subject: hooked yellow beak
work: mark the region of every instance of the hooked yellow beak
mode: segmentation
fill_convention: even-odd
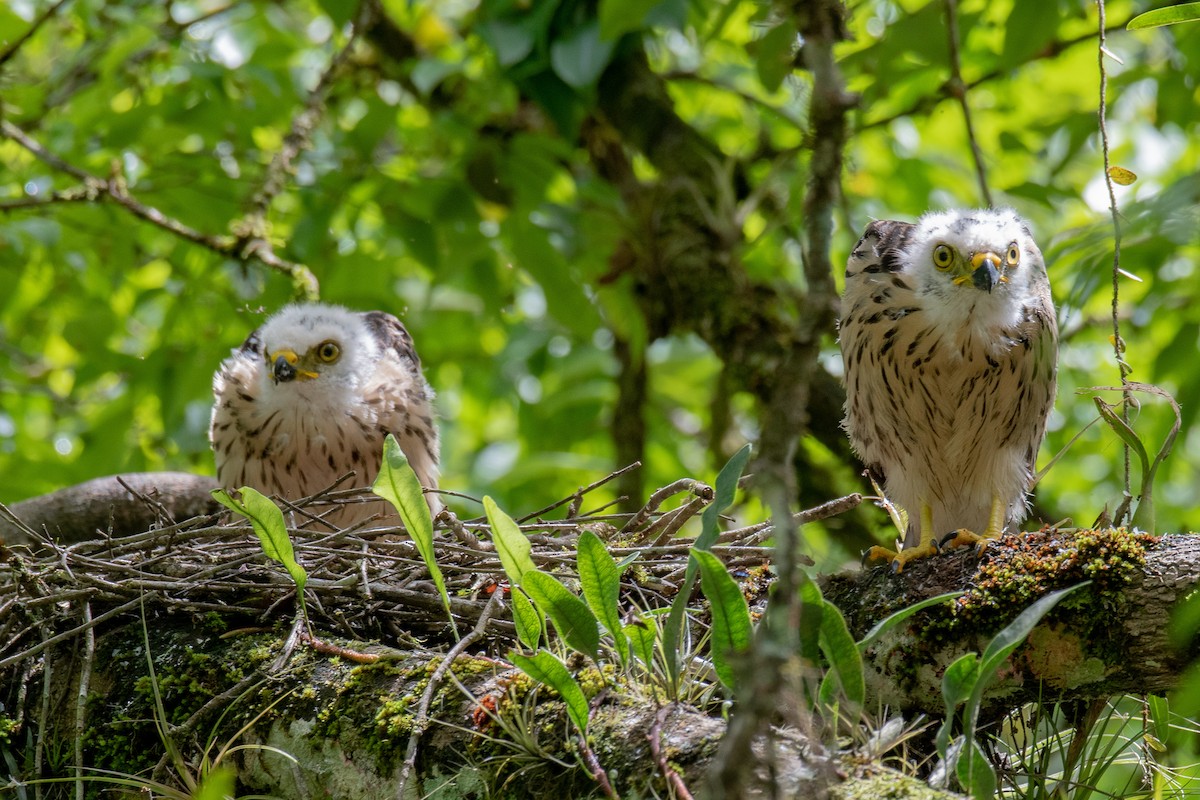
[[[282,349],[268,354],[267,359],[269,367],[272,371],[272,377],[276,383],[287,382],[298,378],[302,380],[312,379],[318,377],[317,373],[298,366],[300,358],[294,351],[287,349]]]
[[[1000,267],[1003,262],[997,254],[988,251],[974,253],[970,261],[970,276],[964,275],[954,281],[958,284],[964,284],[969,279],[975,287],[989,293],[998,284],[1008,282],[1008,278],[1001,273]]]

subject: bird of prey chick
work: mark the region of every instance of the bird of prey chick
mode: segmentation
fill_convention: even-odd
[[[385,436],[393,433],[424,488],[437,488],[439,447],[431,401],[434,394],[424,378],[411,336],[399,320],[383,311],[355,312],[331,304],[302,304],[285,307],[259,327],[221,365],[212,380],[215,398],[210,434],[220,484],[229,490],[245,485],[295,501],[324,490],[349,471],[357,475],[345,488],[370,485],[379,470]],[[380,501],[339,505],[324,518],[333,525],[348,526],[376,514],[391,516],[391,507]],[[432,492],[426,496],[435,512],[441,506]]]
[[[985,544],[1024,519],[1038,452],[1055,397],[1057,366],[1057,328],[1045,263],[1026,223],[1010,209],[928,213],[913,224],[893,220],[871,222],[848,259],[839,327],[847,393],[845,426],[855,452],[884,483],[886,495],[908,513],[908,529],[900,552],[873,546],[864,558],[889,560],[898,572],[910,561],[937,552],[939,544]]]

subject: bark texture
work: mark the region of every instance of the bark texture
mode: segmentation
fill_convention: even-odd
[[[1036,627],[986,694],[988,706],[996,712],[1028,702],[1096,698],[1125,693],[1162,693],[1174,687],[1187,664],[1200,653],[1194,645],[1171,641],[1171,612],[1200,583],[1200,535],[1170,535],[1156,538],[1120,530],[1040,532],[1008,536],[990,545],[981,560],[972,552],[958,552],[914,563],[899,576],[882,567],[826,578],[825,596],[842,610],[856,639],[892,612],[923,599],[948,592],[966,591],[961,598],[919,613],[872,646],[864,657],[871,703],[905,711],[942,716],[941,676],[947,666],[964,652],[982,653],[989,640],[1029,605],[1050,591],[1090,581],[1065,599]]]
[[[0,543],[34,545],[42,535],[63,543],[77,542],[105,535],[121,536],[141,532],[191,518],[214,513],[220,508],[209,493],[219,485],[212,477],[176,472],[132,473],[98,478],[51,493],[19,502],[9,507],[12,516],[0,512]]]
[[[426,729],[410,771],[405,757],[415,726],[417,708],[442,657],[424,650],[398,651],[367,643],[340,641],[340,646],[383,655],[375,664],[360,664],[299,645],[279,670],[271,666],[288,645],[281,634],[190,625],[179,619],[157,618],[145,633],[136,619],[97,637],[84,714],[79,714],[79,653],[69,646],[48,651],[44,662],[53,678],[49,714],[35,734],[46,753],[68,751],[80,740],[89,795],[102,788],[101,769],[177,784],[180,767],[156,756],[164,750],[155,718],[146,654],[150,654],[167,721],[166,734],[184,754],[207,750],[210,758],[235,768],[240,789],[298,800],[501,796],[515,799],[602,796],[593,773],[602,770],[618,796],[668,796],[667,784],[701,788],[726,723],[682,703],[659,708],[653,700],[623,688],[594,688],[586,759],[560,700],[503,662],[481,654],[459,656],[449,670],[455,675],[434,688],[430,707],[433,724]],[[933,792],[916,780],[828,751],[794,731],[775,731],[769,756],[765,737],[754,743],[758,768],[742,797],[875,797],[879,781],[915,797],[952,798],[958,795]],[[37,706],[41,674],[29,675],[31,705]],[[823,781],[831,763],[843,776],[832,788]]]

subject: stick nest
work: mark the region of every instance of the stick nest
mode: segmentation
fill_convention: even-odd
[[[123,617],[216,613],[245,624],[272,625],[289,622],[296,611],[295,586],[281,565],[266,558],[250,526],[227,515],[209,515],[178,522],[163,518],[150,530],[127,536],[101,538],[63,545],[27,529],[41,546],[33,549],[1,548],[8,567],[0,572],[0,675],[7,674],[43,650]],[[295,527],[289,529],[297,560],[308,572],[306,600],[311,623],[336,635],[411,649],[415,638],[450,641],[447,614],[415,546],[401,528],[332,529],[320,516],[331,505],[377,499],[362,490],[325,493],[289,506]],[[535,564],[577,589],[575,542],[584,529],[599,535],[617,561],[635,556],[622,581],[626,598],[643,608],[662,607],[677,593],[692,541],[675,536],[682,526],[713,500],[712,488],[689,478],[662,487],[636,514],[580,513],[586,494],[619,474],[614,474],[518,521],[530,540]],[[451,611],[460,630],[474,627],[493,592],[509,590],[485,519],[462,520],[445,510],[435,518],[435,550],[451,599]],[[772,530],[766,523],[723,533],[712,551],[730,567],[750,570],[767,564],[770,550],[762,544]],[[504,610],[488,622],[488,631],[502,638],[512,637],[512,621]],[[687,497],[672,510],[661,511],[664,502],[679,494]]]

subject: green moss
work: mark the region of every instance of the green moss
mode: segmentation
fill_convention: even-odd
[[[91,726],[84,732],[85,762],[97,767],[132,774],[156,765],[164,747],[154,724],[157,694],[170,711],[168,722],[173,726],[182,724],[207,703],[252,672],[264,659],[254,655],[265,637],[277,644],[270,657],[277,655],[281,641],[278,637],[248,636],[233,645],[233,657],[214,658],[208,651],[216,647],[228,654],[230,645],[207,631],[190,627],[179,630],[151,630],[150,639],[156,666],[153,679],[148,673],[145,654],[146,639],[139,626],[100,639],[96,660],[111,665],[108,674],[125,678],[112,686],[96,686],[88,701]],[[208,733],[231,735],[256,710],[251,702],[221,708],[227,712],[218,731],[206,729],[191,733],[205,739]],[[216,715],[201,724],[216,725]]]
[[[918,638],[931,650],[974,634],[990,637],[1004,628],[1035,601],[1053,591],[1091,580],[1089,589],[1070,595],[1048,614],[1035,635],[1014,657],[1027,659],[1027,668],[1051,687],[1065,689],[1103,681],[1107,665],[1119,660],[1125,646],[1111,620],[1122,613],[1125,587],[1143,571],[1147,549],[1157,544],[1158,537],[1121,529],[1034,532],[1006,536],[988,545],[987,553],[970,580],[965,594],[948,605],[919,615]],[[928,654],[910,653],[903,660],[916,664],[927,663]]]
[[[852,778],[831,788],[830,793],[831,800],[932,800],[954,796],[930,787],[922,781],[892,772],[879,772],[881,773]]]
[[[1081,603],[1100,604],[1094,611],[1116,612],[1124,587],[1144,568],[1146,548],[1159,542],[1157,536],[1120,529],[1033,532],[1006,536],[988,545],[987,557],[979,566],[966,593],[953,602],[950,615],[931,627],[935,632],[939,626],[946,634],[956,634],[960,628],[999,631],[1033,602],[1052,591],[1090,580],[1094,583],[1088,594],[1071,597],[1059,608],[1069,608],[1076,614]]]

